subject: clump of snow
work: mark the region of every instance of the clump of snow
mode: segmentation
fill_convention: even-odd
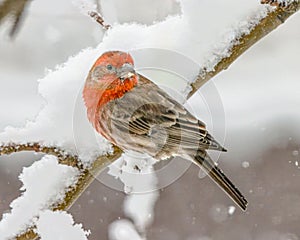
[[[90,231],[86,231],[82,228],[82,224],[75,224],[72,216],[66,212],[62,211],[55,211],[55,212],[48,210],[44,210],[46,211],[41,212],[38,219],[36,223],[36,228],[37,226],[36,232],[41,238],[41,240],[49,240],[60,239],[65,240],[69,239],[76,240],[87,240],[87,237],[90,233]]]
[[[236,207],[234,206],[229,206],[228,209],[228,213],[229,215],[233,215],[236,209]]]
[[[127,216],[132,218],[136,226],[140,232],[145,232],[146,228],[151,224],[152,224],[154,216],[154,206],[159,196],[159,194],[157,191],[153,191],[153,192],[137,194],[131,194],[125,199],[124,206],[124,211],[126,215]]]
[[[250,166],[249,162],[245,161],[242,162],[242,167],[244,168],[248,168]]]
[[[126,219],[122,220],[118,220],[112,223],[109,227],[109,239],[112,240],[143,240],[145,239],[141,237],[136,230],[133,224],[128,220],[124,220]]]
[[[217,223],[220,223],[226,221],[228,218],[229,211],[228,210],[224,205],[220,204],[216,204],[212,206],[209,212],[209,217],[210,215],[211,219]]]
[[[24,191],[21,196],[13,201],[10,205],[11,209],[10,213],[3,214],[0,224],[0,233],[1,239],[9,239],[25,231],[34,225],[34,219],[40,215],[40,212],[63,200],[67,189],[73,186],[77,181],[80,172],[75,168],[68,166],[59,164],[57,158],[53,156],[46,155],[41,160],[34,163],[29,167],[23,169],[22,173],[19,177],[23,184],[20,190]]]
[[[145,154],[141,154],[132,152],[127,152],[127,154],[123,154],[121,158],[116,161],[109,166],[109,171],[108,173],[116,178],[120,179],[124,184],[124,191],[129,194],[132,193],[143,193],[155,190],[156,188],[156,178],[155,173],[153,169],[153,164],[157,161]]]
[[[146,228],[152,223],[154,214],[153,210],[155,203],[159,196],[156,185],[157,179],[153,168],[153,164],[157,161],[146,155],[130,152],[126,153],[119,160],[111,165],[109,173],[117,178],[121,179],[124,184],[124,191],[129,194],[126,198],[124,202],[124,211],[125,215],[131,218],[140,232],[144,232]]]

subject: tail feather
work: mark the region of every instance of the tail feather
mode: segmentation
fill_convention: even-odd
[[[245,211],[247,207],[248,202],[242,194],[226,176],[221,169],[218,168],[215,163],[209,156],[208,154],[204,153],[196,156],[195,159],[196,164],[200,166],[219,186],[222,190],[228,194],[232,199],[241,209]]]

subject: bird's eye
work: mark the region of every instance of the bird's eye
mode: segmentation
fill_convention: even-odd
[[[110,65],[108,65],[105,67],[109,70],[112,70],[113,68],[113,66],[109,64]]]

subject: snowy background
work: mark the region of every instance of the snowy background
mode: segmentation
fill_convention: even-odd
[[[299,222],[300,218],[300,170],[298,165],[300,146],[299,110],[300,102],[299,66],[300,16],[296,14],[284,25],[254,46],[228,69],[213,80],[221,97],[225,113],[226,136],[225,145],[229,152],[221,155],[219,162],[222,167],[245,194],[250,203],[246,214],[234,208],[232,202],[209,178],[199,179],[199,170],[193,166],[179,179],[171,185],[161,190],[159,198],[154,207],[153,223],[148,226],[146,233],[147,239],[154,240],[166,239],[207,240],[237,239],[274,240],[300,240]],[[29,8],[27,16],[20,31],[14,40],[7,38],[7,25],[0,28],[1,41],[0,48],[0,78],[2,84],[0,90],[0,132],[8,125],[22,127],[27,120],[34,119],[40,110],[46,103],[38,94],[38,80],[45,76],[45,69],[53,69],[85,48],[96,48],[102,40],[103,32],[101,28],[87,17],[81,14],[71,1],[62,1],[34,0]],[[143,33],[138,25],[130,26],[111,33],[111,37],[115,35],[115,42],[107,38],[105,47],[127,45],[123,48],[135,47],[130,42],[131,32],[140,31],[141,35],[132,35],[132,42],[138,42],[137,46],[158,47],[178,51],[201,64],[213,45],[222,39],[222,33],[250,15],[259,7],[258,1],[227,1],[183,0],[181,6],[177,1],[167,0],[101,0],[101,9],[108,23],[135,22],[145,24]],[[101,239],[120,240],[133,239],[134,233],[122,232],[122,227],[133,224],[124,208],[125,193],[109,188],[96,180],[70,210],[76,223],[83,223],[83,228],[92,230],[89,239]],[[29,153],[0,158],[0,213],[8,212],[10,202],[18,196],[22,183],[17,179],[23,168],[41,157]],[[200,100],[198,94],[188,103],[192,106],[196,106]],[[214,121],[215,126],[224,124],[224,119]],[[121,42],[119,37],[125,34],[127,30],[129,35]],[[197,112],[206,122],[210,117]],[[152,25],[161,21],[161,25]],[[180,20],[183,13],[184,21]]]

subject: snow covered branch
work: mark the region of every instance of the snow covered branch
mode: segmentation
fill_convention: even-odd
[[[79,165],[78,157],[70,154],[64,151],[64,150],[54,146],[44,146],[39,143],[35,142],[33,143],[22,143],[24,144],[11,143],[0,145],[0,155],[8,155],[19,152],[26,151],[33,151],[39,153],[43,153],[53,155],[55,156],[59,159],[59,163],[74,167],[76,167],[80,170],[82,168],[80,164]]]
[[[299,1],[290,1],[290,4],[285,3],[280,5],[275,9],[267,9],[268,11],[266,16],[264,16],[264,13],[259,13],[251,19],[248,20],[245,27],[245,23],[241,23],[237,28],[232,30],[229,34],[228,42],[221,44],[227,49],[218,49],[208,58],[207,63],[200,69],[199,74],[196,80],[191,85],[192,89],[188,96],[190,97],[202,86],[216,75],[222,71],[227,69],[236,59],[257,42],[275,29],[282,24],[291,16],[299,10],[300,6]],[[271,3],[278,2],[279,1],[267,1]],[[285,7],[278,7],[283,6]]]
[[[18,152],[25,151],[31,151],[53,155],[57,157],[60,164],[63,164],[69,166],[74,167],[79,170],[80,174],[78,180],[73,188],[66,192],[63,201],[58,203],[54,204],[52,210],[54,211],[65,210],[69,209],[72,205],[84,191],[93,181],[95,177],[100,172],[109,164],[121,156],[121,151],[116,147],[113,148],[113,153],[109,155],[104,155],[99,157],[95,160],[90,168],[84,168],[82,164],[81,165],[78,157],[67,153],[63,150],[59,148],[55,147],[48,146],[44,146],[39,143],[34,143],[18,144],[11,143],[0,146],[0,155],[6,155]],[[31,229],[16,238],[19,240],[27,239],[35,239],[38,235]]]

